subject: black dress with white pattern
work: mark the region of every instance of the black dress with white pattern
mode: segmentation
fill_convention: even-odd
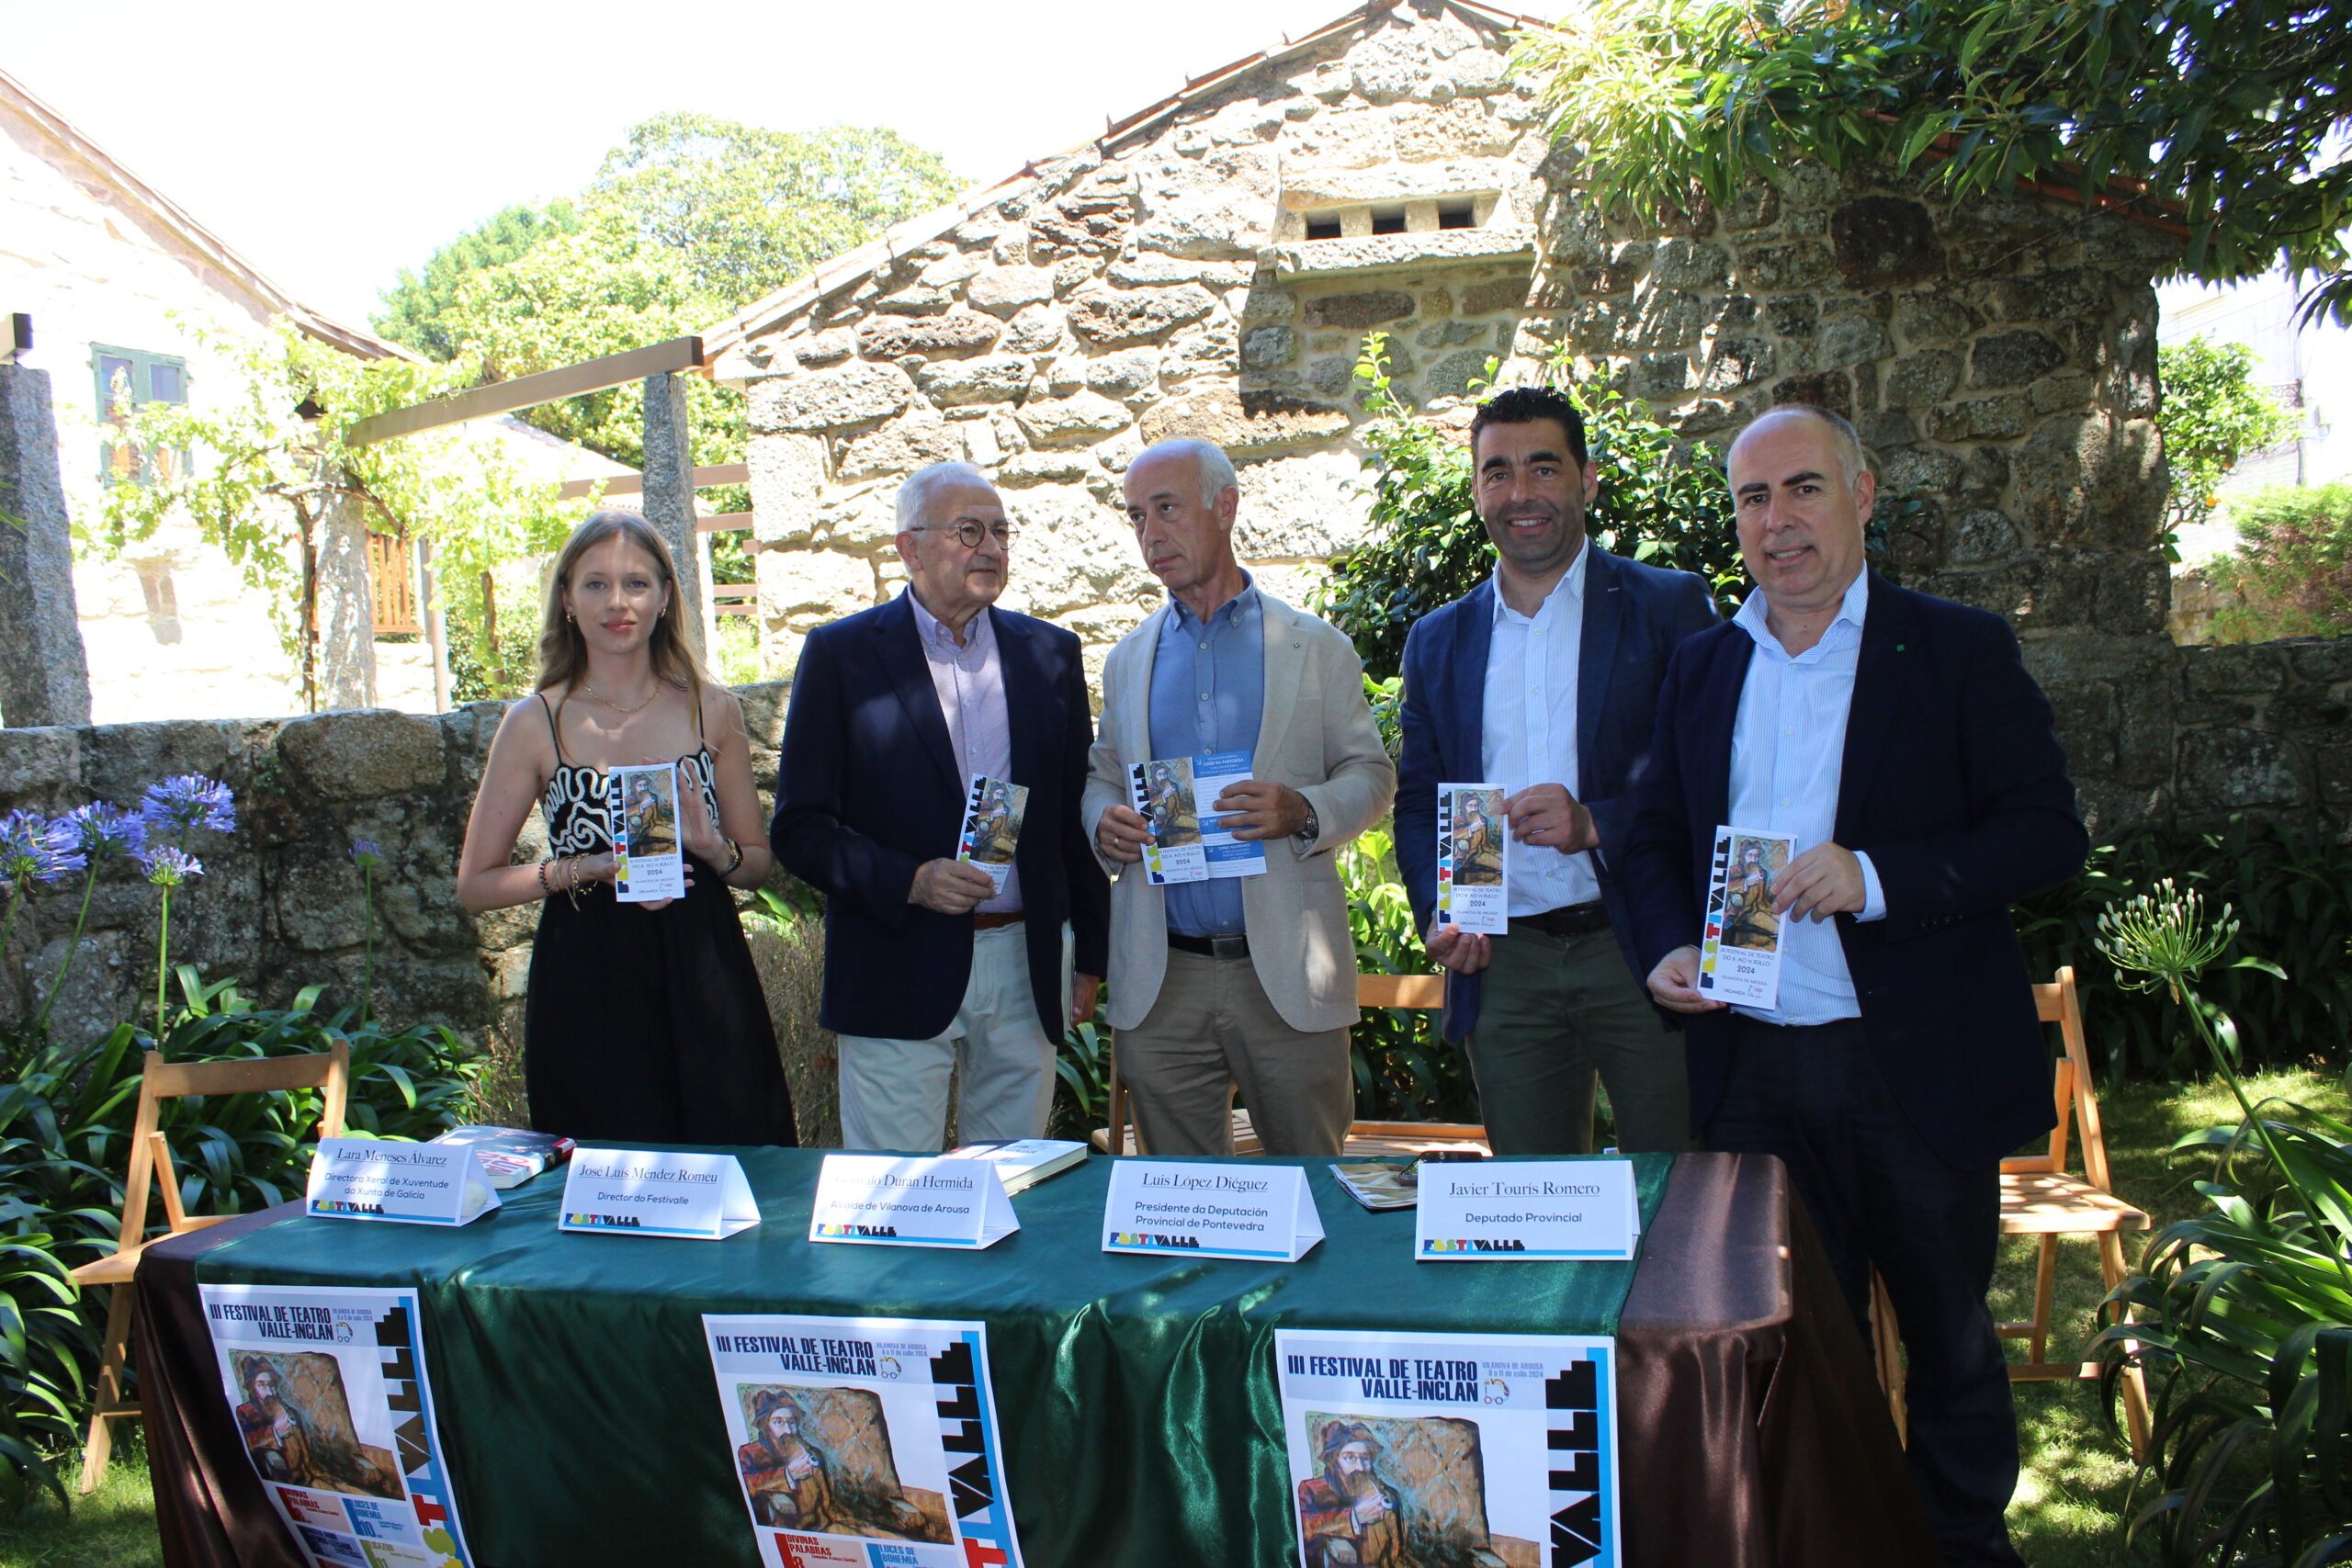
[[[525,1077],[533,1128],[587,1140],[654,1144],[797,1145],[793,1111],[764,996],[729,892],[715,870],[688,853],[695,873],[686,895],[658,909],[619,902],[607,882],[582,888],[576,906],[560,892],[544,900],[530,966],[525,1021]],[[564,761],[555,708],[539,699],[556,739],[557,766],[542,802],[550,854],[604,853],[612,848],[605,773]],[[697,795],[716,820],[714,760],[707,743],[681,761],[682,773],[699,788],[682,794],[682,807]]]

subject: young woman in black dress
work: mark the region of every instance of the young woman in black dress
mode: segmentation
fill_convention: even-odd
[[[559,556],[547,595],[537,692],[509,707],[492,742],[469,821],[456,886],[460,904],[472,914],[537,901],[541,907],[525,1017],[525,1075],[533,1128],[582,1139],[656,1144],[794,1145],[792,1108],[763,996],[728,887],[757,887],[771,867],[740,703],[705,676],[680,621],[669,554],[652,526],[633,512],[598,511],[575,531]],[[616,900],[606,769],[674,760],[680,766],[679,830],[686,858],[686,894],[674,899],[626,905]],[[512,864],[517,835],[535,803],[546,821],[548,858]]]

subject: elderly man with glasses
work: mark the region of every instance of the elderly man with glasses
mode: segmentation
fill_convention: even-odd
[[[1051,1102],[1057,1043],[1067,1026],[1091,1016],[1106,956],[1109,888],[1079,821],[1092,728],[1079,641],[1069,630],[994,606],[1006,582],[1015,532],[996,492],[970,465],[939,463],[910,476],[897,495],[898,547],[910,581],[899,597],[813,631],[801,652],[783,739],[772,843],[783,865],[826,895],[826,953],[820,1023],[839,1035],[841,1113],[845,1148],[936,1151],[942,1145],[951,1077],[960,1065],[956,1128],[961,1142],[1035,1137],[1044,1132]],[[959,835],[975,781],[985,777],[1027,790],[1011,867],[1001,886],[980,866],[957,860]]]

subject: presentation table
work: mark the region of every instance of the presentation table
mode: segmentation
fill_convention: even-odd
[[[560,1170],[505,1194],[505,1207],[458,1230],[306,1218],[291,1204],[155,1245],[139,1267],[137,1352],[163,1556],[171,1568],[301,1568],[247,1461],[199,1305],[198,1282],[414,1287],[424,1307],[429,1374],[467,1540],[484,1568],[758,1561],[701,1327],[704,1312],[984,1319],[1011,1490],[1024,1560],[1034,1568],[1282,1568],[1297,1561],[1272,1343],[1276,1326],[1501,1333],[1589,1332],[1634,1269],[1617,1323],[1620,1497],[1628,1564],[1911,1566],[1936,1555],[1871,1369],[1780,1162],[1763,1156],[1643,1156],[1642,1183],[1655,1203],[1638,1265],[1510,1261],[1415,1264],[1413,1212],[1365,1213],[1334,1181],[1327,1161],[1302,1160],[1329,1237],[1298,1263],[1104,1255],[1099,1229],[1112,1161],[1097,1157],[1015,1198],[1022,1230],[984,1252],[811,1244],[806,1239],[820,1151],[738,1149],[763,1212],[760,1226],[720,1242],[558,1233]]]

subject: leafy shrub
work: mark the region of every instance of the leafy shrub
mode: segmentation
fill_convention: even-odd
[[[125,1023],[91,1043],[70,1047],[27,1035],[0,1039],[14,1071],[0,1089],[0,1508],[17,1506],[35,1484],[64,1497],[49,1457],[78,1442],[98,1359],[102,1303],[79,1292],[66,1271],[111,1250],[120,1227],[123,1187],[148,1034]],[[227,981],[206,986],[185,965],[177,972],[187,1005],[159,1047],[173,1061],[235,1060],[322,1052],[342,1040],[351,1047],[351,1080],[346,1119],[351,1134],[422,1141],[466,1119],[480,1063],[466,1042],[439,1025],[389,1031],[346,1009],[328,1016],[318,1011],[319,987],[303,990],[288,1009],[254,1009]],[[161,1122],[188,1211],[232,1214],[272,1206],[300,1195],[323,1105],[320,1089],[164,1100]]]
[[[2211,641],[2239,644],[2301,635],[2332,637],[2352,635],[2352,481],[2316,487],[2282,487],[2257,491],[2231,509],[2242,538],[2235,553],[2207,564],[2203,570],[2226,598],[2212,622]]]
[[[2274,958],[2289,977],[2285,984],[2259,968],[2223,969],[2205,982],[2206,999],[2235,1020],[2248,1064],[2288,1066],[2322,1058],[2340,1067],[2352,1058],[2352,967],[2345,960],[2352,937],[2352,846],[2338,840],[2336,825],[2319,818],[2299,826],[2233,816],[2221,830],[2198,833],[2144,824],[2093,849],[2086,871],[2066,885],[2023,903],[2015,913],[2031,974],[2044,979],[2063,964],[2076,966],[2090,1046],[2106,1075],[2177,1077],[2205,1071],[2186,1005],[2164,989],[2145,993],[2126,988],[2097,944],[2097,920],[2110,903],[2151,892],[2165,879],[2232,902],[2250,946]]]

